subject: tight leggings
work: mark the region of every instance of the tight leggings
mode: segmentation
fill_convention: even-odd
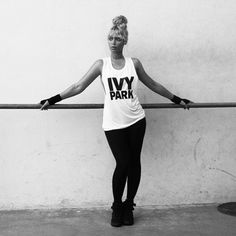
[[[144,118],[134,124],[126,128],[108,131],[105,131],[105,134],[114,157],[116,162],[116,166],[114,172],[112,180],[112,188],[113,192],[114,202],[121,203],[126,182],[127,180],[127,200],[133,202],[138,189],[141,177],[141,159],[140,161],[141,152],[146,126],[146,119]]]

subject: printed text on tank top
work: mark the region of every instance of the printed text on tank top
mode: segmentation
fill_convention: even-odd
[[[134,76],[129,77],[131,78],[126,77],[122,78],[121,77],[118,81],[116,77],[112,77],[108,78],[108,83],[110,92],[110,96],[111,100],[124,99],[129,99],[133,98],[132,81],[133,83]],[[128,90],[122,90],[124,82],[125,83],[128,85]],[[114,90],[114,86],[115,88],[117,90]]]

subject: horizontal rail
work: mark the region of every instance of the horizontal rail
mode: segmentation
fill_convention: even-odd
[[[51,109],[100,109],[104,107],[104,105],[102,104],[55,104],[57,105],[52,105],[47,108]],[[236,102],[229,102],[227,103],[194,103],[188,104],[189,108],[221,108],[236,107]],[[149,103],[145,104],[142,104],[142,107],[146,109],[159,109],[168,108],[166,109],[175,108],[184,108],[182,107],[184,106],[171,103]],[[41,105],[39,104],[0,104],[0,109],[40,109]]]

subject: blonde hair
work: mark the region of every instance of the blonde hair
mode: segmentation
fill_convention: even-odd
[[[111,28],[108,36],[113,32],[114,32],[121,36],[124,42],[124,44],[127,44],[128,38],[127,24],[128,22],[127,18],[124,16],[121,15],[116,17],[112,20],[113,26]]]

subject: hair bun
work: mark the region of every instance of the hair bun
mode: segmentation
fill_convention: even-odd
[[[121,15],[116,17],[112,20],[113,24],[113,25],[125,30],[127,28],[127,24],[128,22],[126,17]]]
[[[112,20],[113,25],[110,30],[110,31],[109,35],[112,32],[118,33],[122,38],[124,42],[124,44],[127,44],[128,38],[127,24],[128,22],[126,17],[121,15],[116,17]]]

